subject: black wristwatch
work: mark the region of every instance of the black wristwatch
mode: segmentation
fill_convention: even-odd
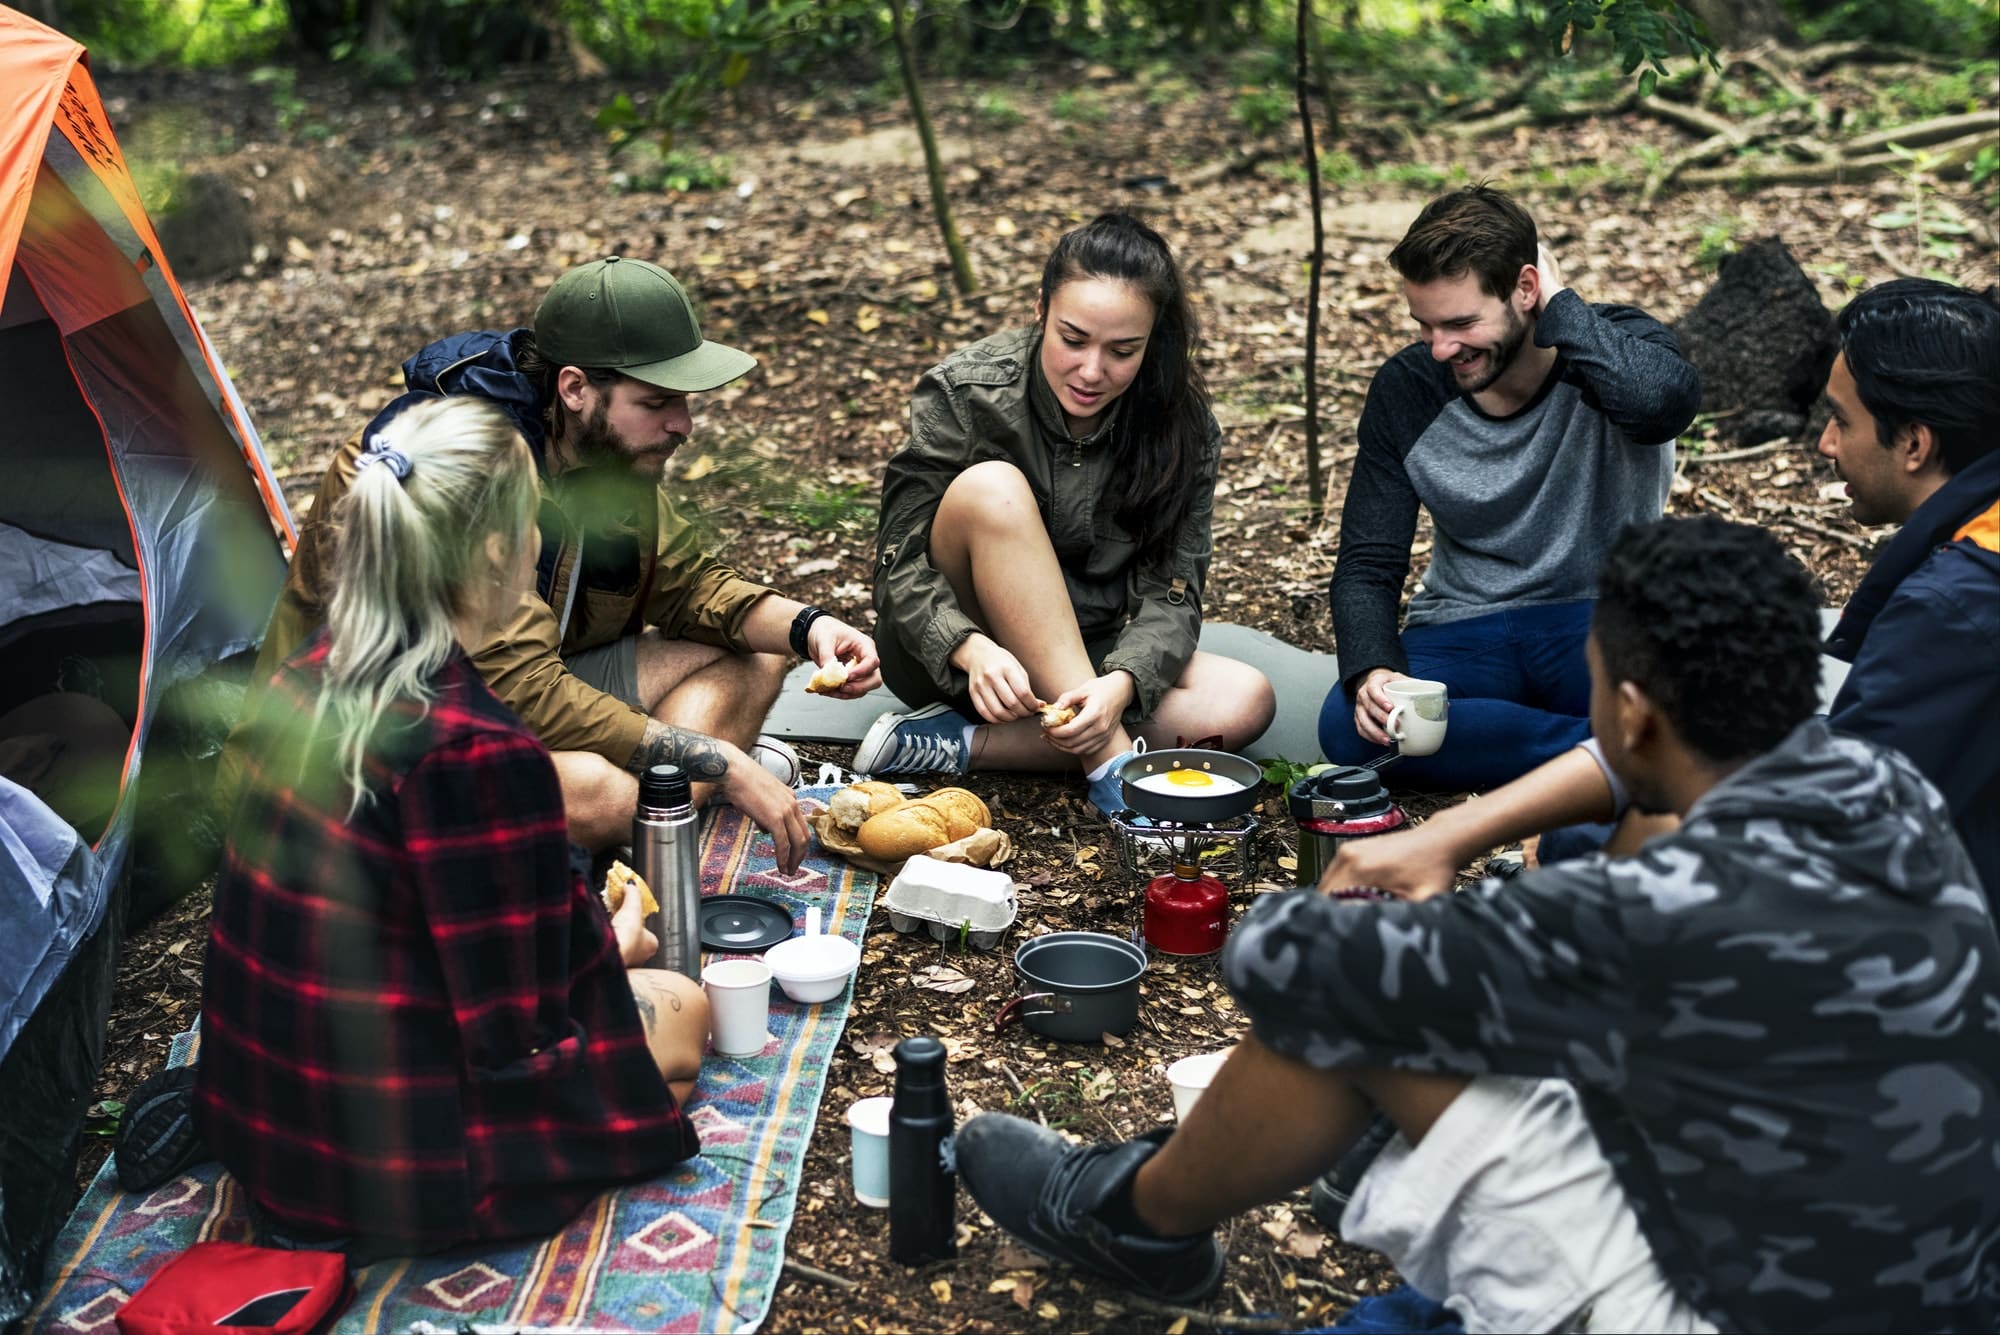
[[[806,605],[798,612],[791,625],[789,635],[790,646],[795,655],[802,659],[811,659],[808,645],[808,635],[811,627],[817,620],[830,614],[816,606]]]

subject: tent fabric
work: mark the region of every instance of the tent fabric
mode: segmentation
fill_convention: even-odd
[[[0,588],[7,591],[6,603],[0,605],[0,625],[56,609],[98,602],[138,602],[142,596],[138,572],[122,563],[110,552],[41,538],[0,521]]]
[[[115,808],[101,833],[82,838],[23,785],[0,778],[0,1071],[13,1098],[0,1098],[0,1328],[21,1315],[40,1281],[40,1256],[65,1215],[76,1147],[100,1056],[123,911],[110,911],[125,879],[149,735],[168,690],[260,641],[296,532],[249,416],[174,277],[109,124],[80,44],[0,4],[0,478],[0,714],[50,690],[92,689],[131,728]],[[154,776],[171,772],[163,751]]]

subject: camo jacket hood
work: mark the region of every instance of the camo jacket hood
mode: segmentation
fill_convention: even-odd
[[[2000,1325],[2000,940],[1942,799],[1901,755],[1832,731],[1817,718],[1704,794],[1677,833],[1653,840],[1633,859],[1584,858],[1420,903],[1353,904],[1302,891],[1260,900],[1231,938],[1222,961],[1227,981],[1266,1045],[1317,1067],[1368,1066],[1569,1079],[1666,1275],[1685,1299],[1723,1330],[1992,1330]]]

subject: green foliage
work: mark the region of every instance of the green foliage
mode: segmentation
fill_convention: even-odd
[[[1908,46],[1944,55],[1975,57],[1992,52],[1994,37],[1994,8],[1991,0],[1845,0],[1830,6],[1819,4],[1808,6],[1794,0],[1790,5],[1804,41],[1862,40]]]
[[[1871,76],[1864,68],[1862,90],[1868,104],[1856,110],[1849,124],[1858,129],[1897,125],[1919,119],[1980,111],[2000,75],[2000,62],[1989,60],[1970,61],[1953,72],[1932,71],[1920,77],[1885,81]]]
[[[704,154],[680,148],[662,151],[648,142],[643,148],[623,157],[621,169],[611,175],[611,185],[625,193],[660,191],[685,193],[726,188],[733,181],[731,160],[725,156]]]
[[[152,66],[212,67],[265,58],[275,52],[288,33],[285,7],[255,0],[64,0],[58,12],[58,27],[90,49],[93,60]]]
[[[1297,105],[1294,94],[1285,87],[1268,87],[1244,90],[1236,97],[1231,110],[1232,117],[1253,135],[1261,137],[1270,134],[1291,122],[1297,115]]]
[[[856,530],[873,525],[876,503],[873,486],[866,482],[831,486],[811,481],[791,497],[766,503],[765,510],[774,517],[782,517],[807,530]]]
[[[1289,790],[1292,784],[1303,778],[1327,771],[1334,767],[1327,762],[1297,762],[1278,755],[1257,761],[1262,770],[1264,781],[1284,790]]]
[[[1698,239],[1694,260],[1699,269],[1710,272],[1717,270],[1725,259],[1736,250],[1736,234],[1743,221],[1739,216],[1731,215],[1713,220],[1704,227]]]
[[[989,90],[979,94],[973,105],[973,110],[978,119],[994,129],[1005,130],[1019,124],[1022,119],[1021,113],[1006,93],[998,90]]]
[[[1667,60],[1681,49],[1719,69],[1719,63],[1703,37],[1697,20],[1675,0],[1555,0],[1545,8],[1540,28],[1553,54],[1568,56],[1579,35],[1601,27],[1611,41],[1621,72],[1628,76],[1639,71],[1639,91],[1642,96],[1652,95],[1659,78],[1668,74]]]
[[[86,1111],[85,1131],[92,1135],[107,1137],[115,1135],[127,1105],[121,1100],[108,1099],[92,1103]]]
[[[1085,90],[1069,90],[1061,93],[1051,102],[1049,114],[1056,121],[1077,124],[1091,125],[1100,124],[1107,120],[1109,114],[1098,95]]]

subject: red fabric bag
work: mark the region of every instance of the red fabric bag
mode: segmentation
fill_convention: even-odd
[[[278,1250],[231,1242],[209,1241],[195,1244],[161,1268],[115,1316],[121,1335],[187,1335],[192,1331],[265,1332],[274,1335],[309,1335],[330,1325],[355,1294],[343,1254],[336,1252]]]

